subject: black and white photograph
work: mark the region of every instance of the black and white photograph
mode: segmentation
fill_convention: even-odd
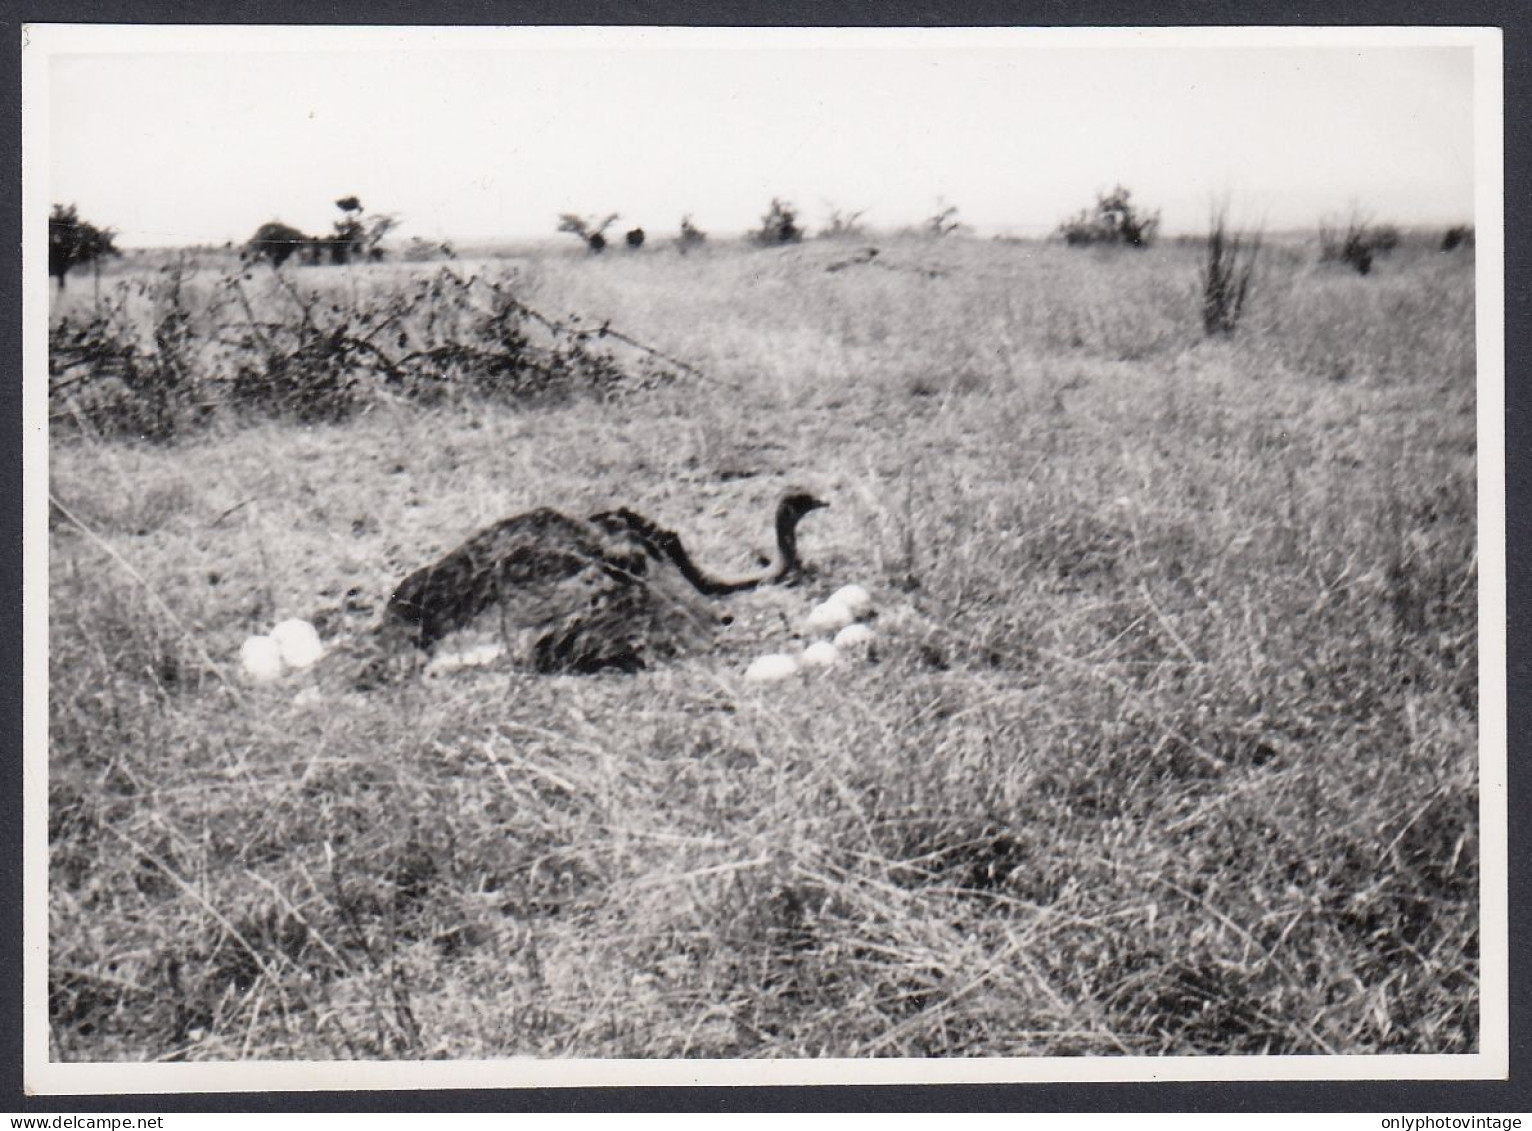
[[[35,24],[23,27],[26,1086],[39,1094],[739,1083],[1503,1078],[1508,1055],[1501,38],[1493,27],[996,28],[386,27]]]

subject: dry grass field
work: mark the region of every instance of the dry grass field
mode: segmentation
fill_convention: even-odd
[[[1473,253],[1402,247],[1364,276],[1326,265],[1298,242],[1267,248],[1238,333],[1203,338],[1195,245],[1117,252],[955,238],[882,242],[875,261],[831,240],[766,251],[741,246],[457,261],[450,269],[553,318],[609,325],[684,367],[605,338],[572,346],[578,377],[557,389],[425,396],[382,382],[327,412],[267,412],[237,353],[300,315],[364,326],[408,305],[409,341],[451,347],[468,325],[436,263],[256,270],[234,291],[216,262],[171,273],[132,262],[101,280],[101,301],[178,367],[179,388],[255,389],[235,407],[176,399],[173,435],[151,441],[120,433],[61,378],[51,405],[49,859],[51,1056],[59,1060],[579,1057],[846,1057],[1468,1052],[1478,1048],[1478,709]],[[750,569],[770,546],[770,508],[789,484],[832,502],[802,523],[805,584],[741,595],[717,650],[633,674],[542,676],[500,664],[358,691],[326,668],[367,632],[397,581],[492,520],[545,503],[579,515],[623,503],[681,532],[696,558],[724,572]],[[875,657],[767,686],[742,679],[752,656],[789,647],[810,604],[851,581],[875,598]],[[239,645],[286,616],[314,619],[334,655],[266,687],[241,681]],[[88,322],[97,302],[88,276],[55,298],[52,321]]]

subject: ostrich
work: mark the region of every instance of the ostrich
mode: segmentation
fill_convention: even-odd
[[[482,530],[436,562],[408,575],[390,596],[383,631],[402,634],[419,649],[428,649],[451,633],[470,628],[493,629],[539,672],[637,671],[654,660],[705,646],[719,622],[704,598],[722,596],[796,578],[802,569],[797,550],[797,524],[806,514],[829,504],[803,492],[790,492],[780,500],[775,514],[776,554],[768,568],[737,580],[712,577],[691,560],[678,535],[627,509],[602,512],[581,520],[545,507],[517,515]]]

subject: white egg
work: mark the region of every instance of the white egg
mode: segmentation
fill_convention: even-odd
[[[324,654],[324,649],[317,632],[311,623],[300,619],[289,619],[278,624],[271,632],[271,638],[277,641],[280,648],[283,661],[292,668],[299,669],[307,668],[319,660]]]
[[[835,665],[840,659],[840,653],[835,645],[827,641],[818,641],[808,646],[805,650],[802,657],[802,663],[804,667],[815,668],[827,668]]]
[[[835,647],[846,652],[865,651],[870,648],[876,637],[875,632],[865,624],[852,624],[842,629],[834,638]]]
[[[841,603],[857,618],[864,616],[872,610],[872,598],[865,588],[857,584],[849,584],[836,591],[829,600]]]
[[[267,684],[275,681],[281,677],[284,669],[280,644],[270,636],[251,636],[243,643],[240,653],[241,665],[246,676],[252,683]]]
[[[752,661],[745,671],[745,680],[752,682],[775,682],[789,678],[801,670],[798,660],[792,656],[781,653],[763,655]]]
[[[850,609],[844,604],[832,598],[813,607],[805,620],[805,627],[810,632],[835,632],[849,624],[855,619]]]

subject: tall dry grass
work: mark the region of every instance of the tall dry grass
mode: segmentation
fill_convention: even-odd
[[[1125,255],[950,240],[888,245],[872,264],[826,272],[845,247],[525,259],[465,268],[504,273],[534,306],[619,326],[705,374],[612,398],[541,405],[376,403],[338,425],[216,419],[167,446],[58,435],[50,465],[50,1009],[55,1058],[635,1056],[930,1056],[1454,1052],[1478,1046],[1477,676],[1472,266],[1402,249],[1363,279],[1269,247],[1236,339],[1204,342],[1195,248]],[[806,589],[746,596],[719,653],[630,677],[542,677],[496,668],[360,694],[302,676],[272,688],[240,685],[231,662],[243,637],[289,615],[315,618],[331,642],[365,630],[394,582],[483,523],[540,503],[582,512],[621,501],[682,531],[701,561],[738,569],[767,547],[769,505],[788,482],[833,500],[801,533],[816,574]],[[810,600],[855,579],[879,601],[877,662],[764,689],[742,682],[745,659],[785,643]],[[299,274],[335,293],[409,285],[401,268]]]

